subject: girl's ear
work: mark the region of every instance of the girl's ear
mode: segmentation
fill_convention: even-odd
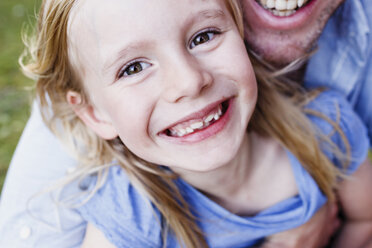
[[[74,91],[68,91],[67,96],[66,94],[67,101],[72,107],[77,116],[90,128],[94,131],[97,135],[106,140],[110,140],[116,138],[118,135],[115,129],[111,123],[103,119],[95,108],[90,104],[82,104],[82,98],[80,94]]]

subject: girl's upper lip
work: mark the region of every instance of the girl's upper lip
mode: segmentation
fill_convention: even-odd
[[[206,116],[207,115],[214,109],[219,105],[225,101],[233,97],[224,97],[224,98],[209,104],[205,107],[184,117],[183,118],[178,120],[167,127],[160,132],[158,134],[162,133],[168,129],[181,123],[196,119],[200,119]]]

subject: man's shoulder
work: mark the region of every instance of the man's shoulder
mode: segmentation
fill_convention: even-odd
[[[77,247],[81,242],[85,228],[85,223],[76,212],[69,210],[61,210],[56,207],[53,201],[48,194],[41,194],[44,190],[52,186],[56,180],[64,177],[68,172],[76,166],[76,161],[69,156],[58,141],[43,123],[36,104],[35,104],[31,117],[28,122],[17,147],[8,171],[1,196],[0,211],[0,247]]]

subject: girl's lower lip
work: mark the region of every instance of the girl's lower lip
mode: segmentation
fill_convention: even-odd
[[[293,29],[298,27],[308,22],[309,18],[313,16],[313,12],[314,8],[318,1],[316,0],[311,0],[304,6],[297,10],[293,15],[281,17],[282,16],[276,16],[269,11],[265,9],[258,3],[254,0],[250,0],[252,4],[253,12],[255,16],[255,22],[259,24],[262,27],[279,30],[284,30]]]
[[[161,137],[165,138],[172,142],[181,143],[189,143],[187,144],[200,142],[208,138],[217,134],[224,129],[224,128],[230,119],[234,106],[234,102],[233,99],[229,99],[231,100],[228,100],[228,107],[223,115],[216,121],[207,127],[201,130],[199,130],[193,133],[180,137],[173,137],[162,134]]]

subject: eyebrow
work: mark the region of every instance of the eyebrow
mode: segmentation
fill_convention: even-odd
[[[200,11],[195,14],[194,14],[186,20],[185,25],[186,27],[191,25],[192,23],[200,21],[206,19],[219,19],[224,20],[226,19],[226,15],[225,14],[222,10],[218,9],[210,10],[209,8],[208,10],[204,10]]]
[[[103,71],[105,73],[119,61],[129,53],[134,50],[137,50],[149,45],[150,43],[146,41],[138,41],[140,42],[136,42],[129,45],[119,51],[117,56],[115,56],[113,60],[109,60],[104,64]]]

